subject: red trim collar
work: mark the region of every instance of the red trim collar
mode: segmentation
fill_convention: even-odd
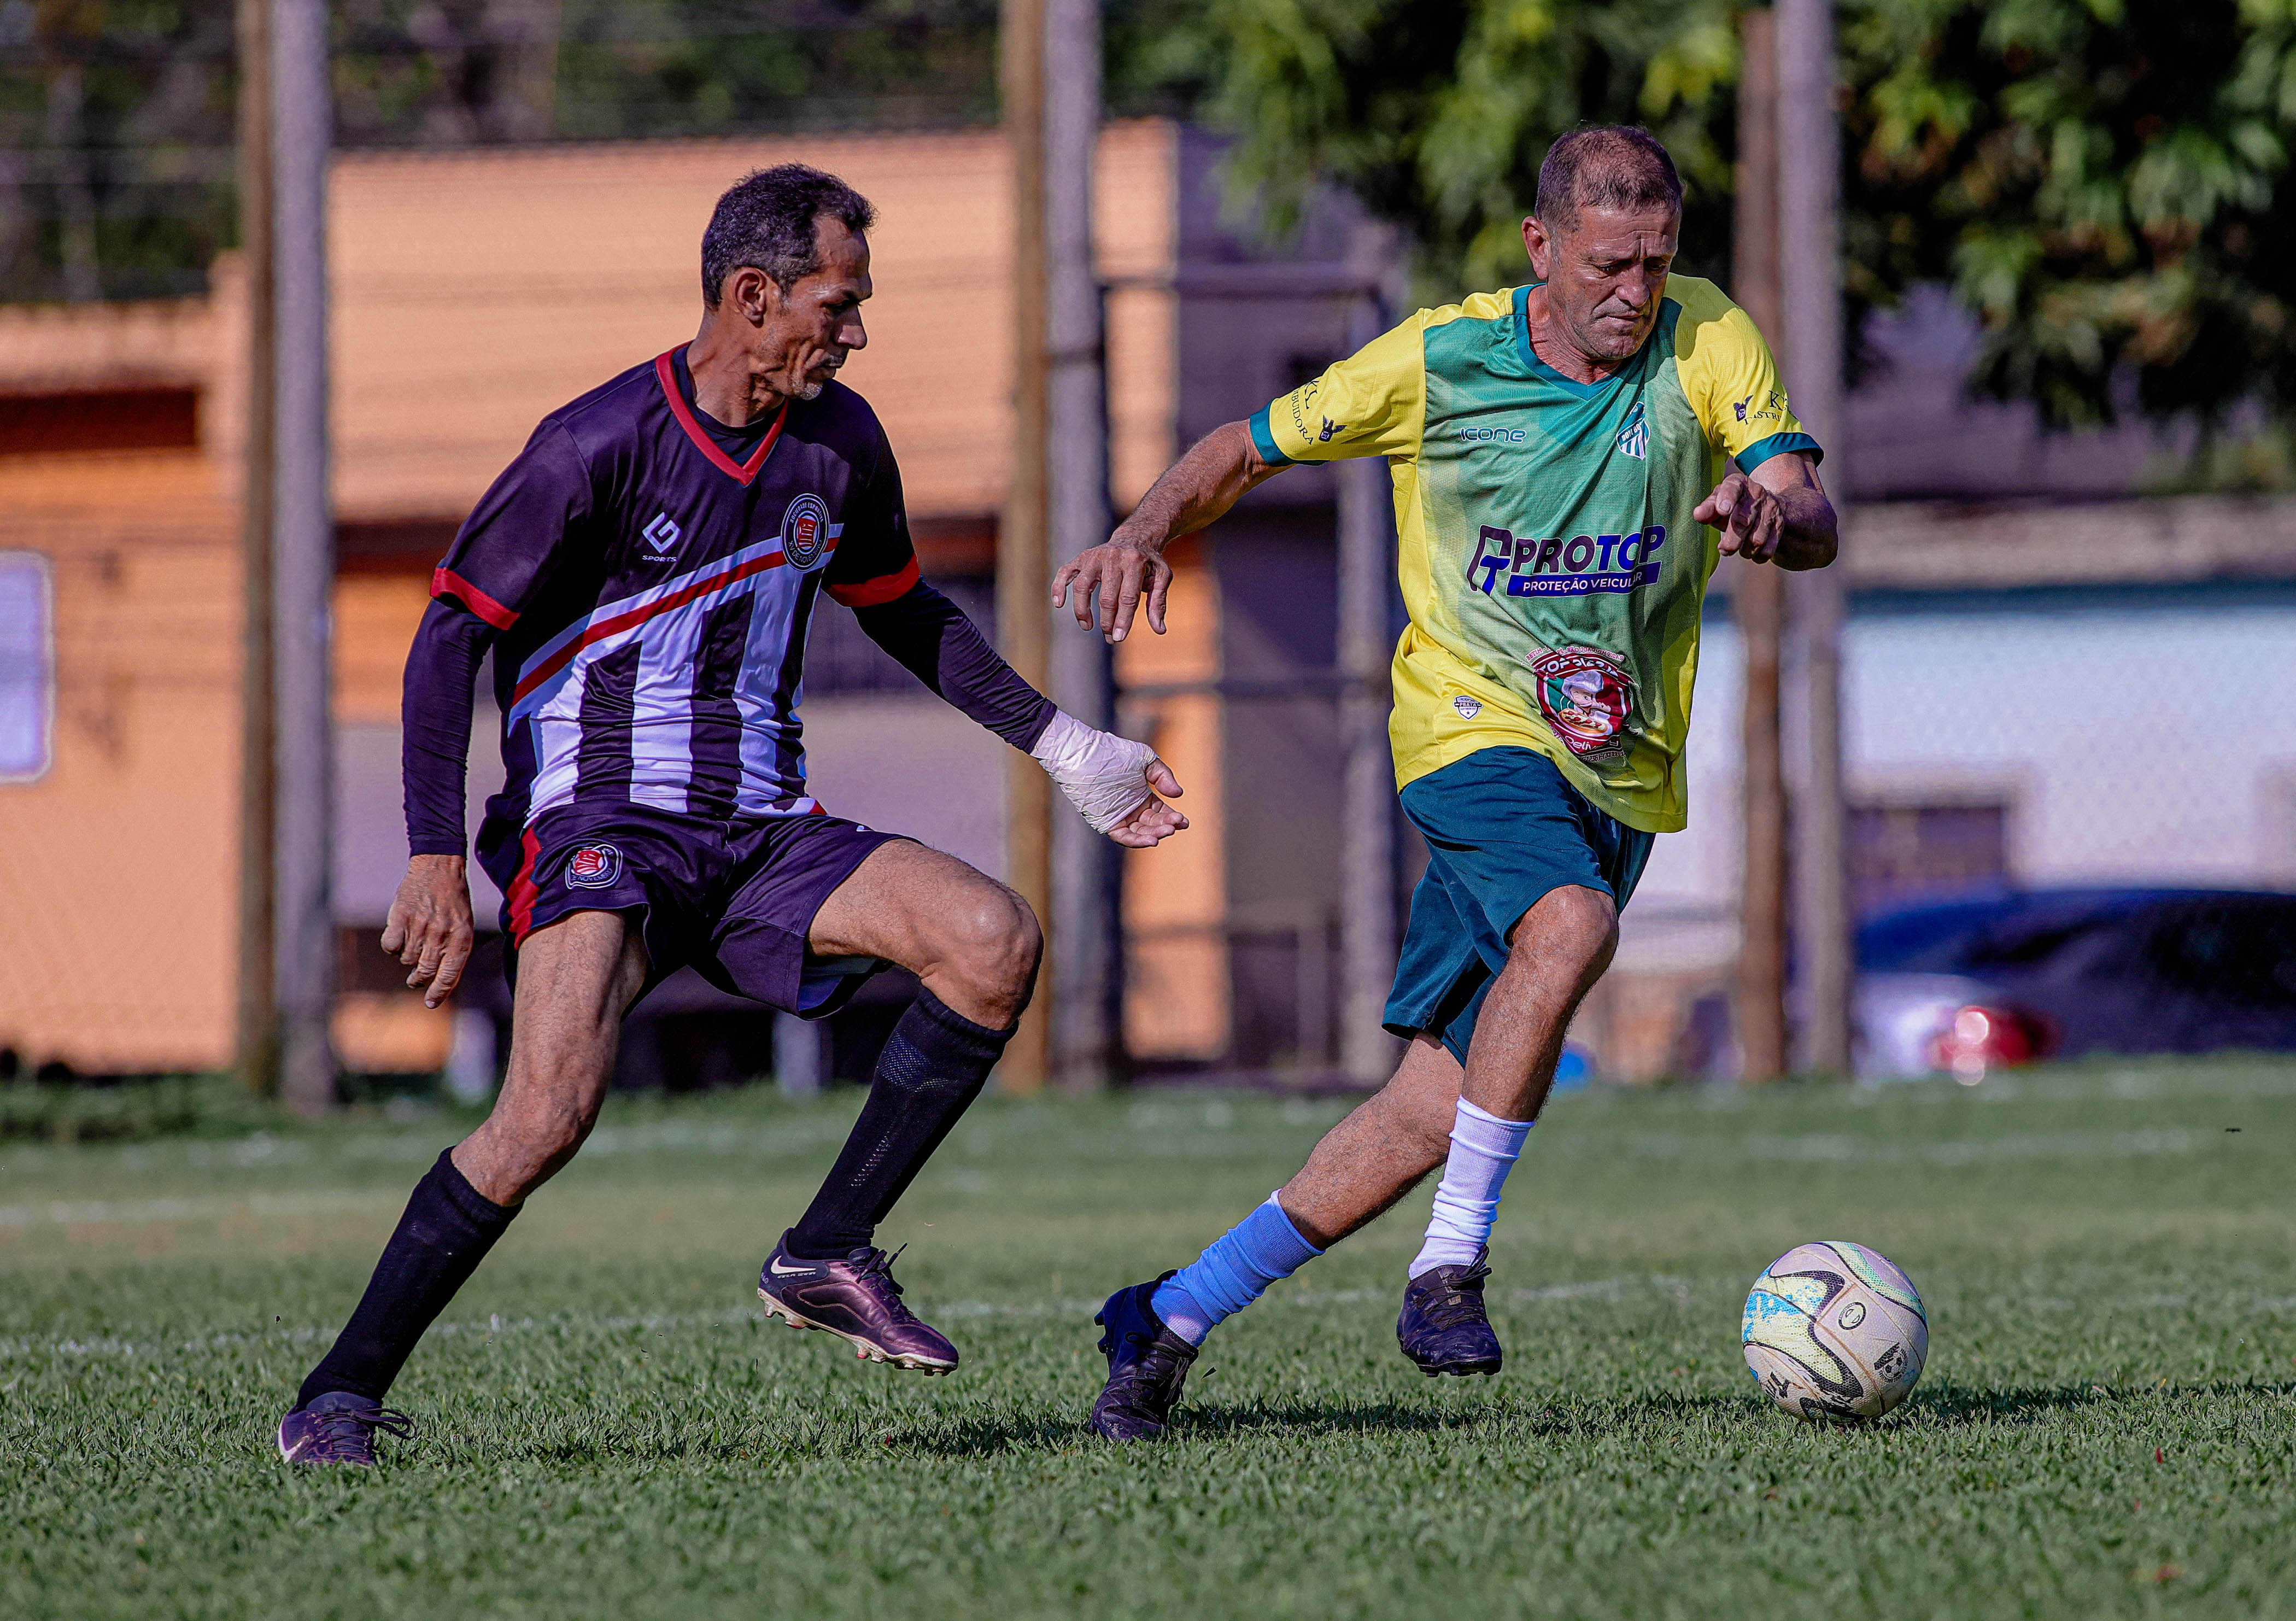
[[[653,367],[670,409],[691,442],[721,470],[744,486],[752,482],[776,443],[786,422],[791,402],[785,400],[770,430],[745,463],[735,463],[703,429],[684,398],[672,368],[676,348],[658,356]]]

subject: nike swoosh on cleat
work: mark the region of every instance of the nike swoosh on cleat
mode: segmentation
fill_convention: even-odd
[[[818,1269],[812,1267],[799,1267],[784,1268],[780,1264],[781,1257],[775,1256],[769,1260],[769,1271],[774,1276],[789,1277],[809,1275]]]

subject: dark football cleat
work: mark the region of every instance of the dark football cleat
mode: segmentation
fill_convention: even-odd
[[[913,1315],[901,1301],[902,1287],[891,1277],[890,1267],[898,1255],[870,1248],[857,1248],[842,1258],[824,1261],[800,1259],[787,1253],[787,1233],[761,1271],[758,1291],[769,1316],[782,1317],[794,1328],[830,1331],[856,1347],[859,1358],[929,1374],[952,1373],[958,1363],[958,1351],[946,1337]]]
[[[1488,1321],[1483,1292],[1488,1273],[1487,1246],[1480,1249],[1472,1264],[1439,1265],[1408,1281],[1396,1332],[1402,1350],[1427,1376],[1498,1373],[1504,1351]]]
[[[1108,1358],[1108,1379],[1092,1411],[1090,1424],[1103,1437],[1122,1443],[1161,1435],[1199,1350],[1169,1331],[1152,1308],[1152,1298],[1159,1284],[1177,1274],[1168,1271],[1151,1281],[1120,1289],[1109,1298],[1093,1321],[1106,1330],[1096,1347]]]
[[[307,1406],[291,1411],[281,1421],[275,1439],[283,1460],[296,1464],[375,1467],[374,1432],[380,1429],[411,1442],[416,1431],[414,1420],[403,1413],[384,1408],[373,1399],[347,1392],[332,1392],[318,1396]]]

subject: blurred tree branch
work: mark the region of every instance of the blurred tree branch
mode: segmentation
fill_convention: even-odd
[[[2128,399],[2151,416],[2193,413],[2210,424],[2247,400],[2284,421],[2296,414],[2296,258],[2286,132],[2296,119],[2296,0],[1847,0],[1842,7],[1848,292],[1854,316],[1923,280],[1945,281],[1983,323],[1988,344],[1975,381],[1994,395],[2030,398],[2054,424],[2111,420]],[[1240,138],[1229,174],[1280,232],[1319,179],[1335,180],[1414,234],[1430,289],[1498,285],[1524,274],[1516,229],[1535,192],[1537,167],[1555,135],[1584,120],[1640,121],[1669,143],[1686,180],[1685,265],[1713,274],[1727,264],[1738,9],[1719,0],[1210,0],[1200,57],[1216,65],[1205,107]]]

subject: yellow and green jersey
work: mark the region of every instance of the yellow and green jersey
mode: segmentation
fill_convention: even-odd
[[[1779,453],[1819,449],[1793,416],[1767,345],[1749,317],[1710,282],[1677,274],[1669,278],[1656,328],[1636,357],[1607,381],[1576,384],[1538,359],[1528,338],[1525,286],[1422,312],[1253,416],[1250,425],[1259,455],[1274,465],[1382,454],[1390,463],[1400,544],[1399,571],[1410,621],[1395,651],[1390,730],[1398,788],[1481,749],[1519,744],[1544,752],[1591,802],[1631,828],[1658,833],[1686,824],[1684,760],[1705,585],[1718,559],[1718,535],[1692,516],[1732,460],[1745,471]]]

